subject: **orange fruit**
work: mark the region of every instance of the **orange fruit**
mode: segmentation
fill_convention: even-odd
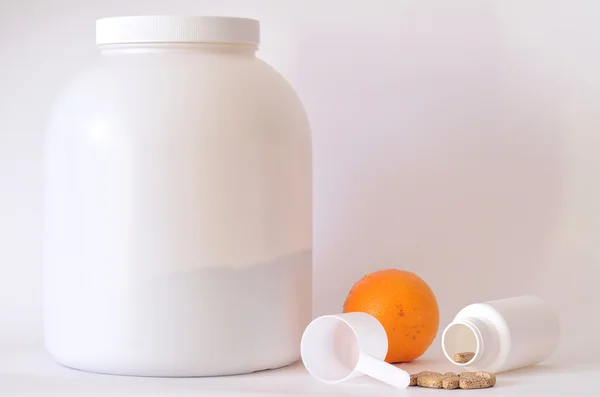
[[[437,301],[431,289],[422,279],[412,272],[394,269],[388,269],[375,272],[365,276],[353,286],[344,304],[344,312],[365,312],[371,314],[379,320],[385,329],[388,337],[388,352],[385,360],[390,363],[411,361],[421,356],[429,348],[436,336],[439,325],[439,310]]]

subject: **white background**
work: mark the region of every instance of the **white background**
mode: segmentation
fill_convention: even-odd
[[[467,303],[530,293],[543,297],[559,311],[564,328],[559,358],[599,354],[600,247],[600,1],[513,1],[287,0],[273,1],[132,0],[1,0],[0,5],[0,345],[39,345],[41,341],[42,176],[41,163],[44,127],[54,97],[71,76],[95,59],[94,22],[97,17],[138,14],[217,14],[256,17],[262,20],[263,41],[260,56],[281,71],[296,87],[309,113],[313,130],[315,178],[315,314],[339,311],[350,285],[367,272],[392,266],[417,272],[431,285],[439,300],[444,325]]]

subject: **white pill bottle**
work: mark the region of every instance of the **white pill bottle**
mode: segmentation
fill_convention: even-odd
[[[306,113],[291,85],[271,67],[255,56],[259,42],[259,21],[241,18],[147,16],[100,19],[97,23],[97,42],[100,54],[97,64],[74,79],[58,97],[45,141],[45,211],[44,296],[45,342],[54,359],[67,366],[92,372],[149,376],[196,376],[234,374],[284,366],[298,360],[301,334],[311,318],[312,197],[311,141]]]
[[[516,297],[469,305],[461,310],[442,333],[442,349],[449,361],[470,371],[478,371],[501,372],[536,364],[549,358],[555,350],[560,340],[560,326],[558,317],[552,308],[540,298],[533,296]],[[455,353],[469,352],[476,353],[471,360],[465,363],[457,363],[453,360]]]

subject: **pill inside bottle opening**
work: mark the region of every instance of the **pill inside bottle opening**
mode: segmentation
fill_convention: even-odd
[[[445,353],[449,359],[460,365],[466,365],[472,361],[480,351],[475,332],[465,324],[455,324],[448,328],[443,337],[443,345]]]

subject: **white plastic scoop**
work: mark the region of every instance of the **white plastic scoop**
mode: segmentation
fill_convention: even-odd
[[[410,382],[410,376],[407,372],[384,361],[388,348],[388,342],[385,330],[379,321],[369,314],[357,312],[322,316],[312,321],[304,332],[301,342],[301,354],[303,362],[308,372],[314,377],[326,383],[336,383],[365,374],[397,388],[406,388]]]

